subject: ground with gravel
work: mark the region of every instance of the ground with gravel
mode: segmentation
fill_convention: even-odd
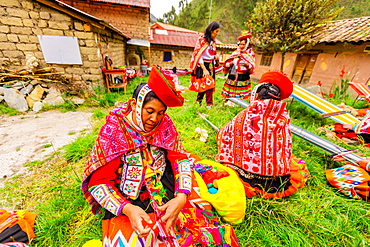
[[[5,180],[13,176],[25,173],[27,170],[24,166],[26,163],[38,160],[42,160],[55,151],[70,143],[80,135],[89,131],[92,129],[92,122],[91,117],[92,113],[83,111],[73,112],[67,112],[63,113],[57,110],[45,111],[47,112],[35,113],[30,112],[25,114],[13,116],[2,115],[0,117],[0,187]]]

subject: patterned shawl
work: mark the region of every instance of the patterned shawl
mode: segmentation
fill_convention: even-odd
[[[197,41],[196,45],[193,52],[190,64],[190,68],[193,70],[195,70],[197,66],[199,60],[202,56],[205,51],[210,44],[207,41],[203,36],[200,36]]]
[[[219,150],[216,160],[221,163],[226,163],[235,165],[251,173],[266,176],[281,176],[289,174],[292,155],[292,144],[290,128],[290,119],[287,111],[285,107],[286,103],[283,101],[278,101],[270,99],[264,100],[257,100],[251,103],[249,107],[241,112],[230,122],[219,131],[217,139]]]
[[[168,150],[184,153],[184,149],[178,133],[170,117],[166,113],[164,116],[161,123],[153,130],[147,133],[140,132],[133,127],[126,117],[132,110],[131,104],[135,100],[131,99],[121,107],[118,107],[112,110],[110,114],[106,118],[106,123],[102,126],[89,158],[87,165],[83,173],[83,179],[82,190],[87,201],[92,205],[97,204],[88,191],[89,178],[92,173],[99,168],[118,157],[128,152],[149,144]]]
[[[241,68],[246,67],[248,72],[248,73],[252,74],[254,72],[255,68],[255,56],[254,52],[252,48],[248,48],[250,49],[243,50],[243,51],[239,49],[235,50],[228,59],[225,60],[224,64],[228,63],[233,62],[236,67],[236,71],[239,72],[245,72],[245,70]],[[242,65],[239,63],[242,61],[246,62]]]

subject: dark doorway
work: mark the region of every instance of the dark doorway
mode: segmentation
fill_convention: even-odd
[[[292,79],[295,83],[300,84],[305,84],[309,82],[318,54],[298,54],[297,57],[293,73]]]

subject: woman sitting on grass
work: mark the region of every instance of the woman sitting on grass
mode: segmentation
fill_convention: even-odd
[[[243,183],[246,195],[249,197],[259,194],[266,198],[280,198],[288,196],[296,192],[299,188],[303,187],[309,175],[305,162],[298,158],[292,156],[292,140],[290,128],[290,120],[288,112],[286,109],[286,102],[282,101],[290,96],[293,90],[293,86],[291,80],[282,72],[274,71],[270,71],[263,74],[260,80],[260,84],[255,87],[252,92],[249,107],[242,111],[230,122],[219,131],[217,138],[219,150],[217,157],[217,161],[237,171]]]
[[[127,101],[124,105],[113,110],[107,117],[106,124],[102,127],[89,159],[88,163],[83,175],[83,191],[86,198],[92,207],[93,213],[99,213],[101,208],[106,208],[103,223],[103,241],[105,246],[194,246],[198,244],[202,246],[225,244],[221,246],[238,246],[237,240],[230,225],[220,225],[217,218],[212,214],[210,205],[199,197],[194,188],[198,184],[192,179],[191,164],[183,147],[179,135],[171,119],[166,113],[167,107],[182,106],[184,100],[180,94],[175,90],[174,83],[163,75],[159,68],[153,66],[149,77],[148,84],[144,83],[139,85],[133,93],[133,98]]]

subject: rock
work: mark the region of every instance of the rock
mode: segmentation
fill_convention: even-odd
[[[33,107],[33,111],[37,112],[41,110],[44,105],[42,102],[38,101],[34,103]]]
[[[37,85],[31,93],[26,98],[27,103],[30,108],[33,108],[35,102],[37,101],[41,101],[44,93],[45,92],[43,88],[39,85]]]
[[[23,87],[20,91],[21,94],[26,95],[30,94],[32,92],[33,88],[34,88],[32,84],[27,85],[24,89]]]
[[[44,105],[59,105],[64,103],[65,102],[60,91],[54,87],[53,87],[49,89],[49,92],[46,97],[43,101]]]
[[[18,90],[11,88],[5,88],[4,91],[4,99],[8,106],[22,112],[24,112],[28,110],[28,106],[27,102],[24,97]]]
[[[1,103],[4,99],[4,96],[0,96],[0,101]]]
[[[71,99],[76,105],[80,105],[84,103],[86,101],[83,99],[78,97],[74,97]]]
[[[40,84],[42,83],[38,80],[35,79],[31,81],[30,84],[34,85],[34,86],[38,84]]]
[[[43,95],[45,91],[40,85],[37,85],[34,89],[30,94],[29,96],[35,101],[41,101],[43,97]]]
[[[4,87],[0,87],[0,95],[4,95],[4,90],[5,88]]]
[[[14,89],[15,89],[19,90],[25,87],[26,83],[19,81],[17,83],[11,84],[8,86]]]

